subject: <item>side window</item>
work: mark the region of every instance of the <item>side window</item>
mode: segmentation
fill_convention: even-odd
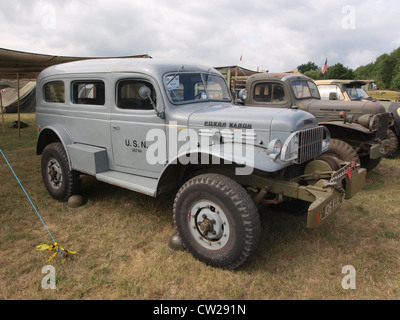
[[[146,110],[153,110],[153,107],[149,98],[142,99],[139,95],[139,91],[142,86],[146,86],[150,88],[151,92],[151,97],[152,101],[156,104],[156,96],[154,88],[149,82],[142,80],[123,80],[117,83],[117,107],[121,109]]]
[[[75,104],[98,105],[105,105],[105,85],[103,81],[73,81],[72,84],[72,102]]]
[[[46,83],[43,88],[43,93],[44,99],[46,102],[59,103],[64,103],[65,101],[65,86],[63,81],[54,81],[52,82]]]
[[[278,84],[266,83],[259,83],[261,84],[257,84],[254,88],[253,96],[255,101],[262,102],[282,102],[286,100],[285,92],[284,87]]]

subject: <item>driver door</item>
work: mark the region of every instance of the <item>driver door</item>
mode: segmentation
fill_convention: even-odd
[[[148,132],[155,129],[160,130],[165,134],[165,121],[157,115],[151,102],[152,101],[157,105],[157,96],[156,89],[149,80],[138,78],[125,78],[119,80],[116,85],[116,102],[111,117],[111,136],[112,142],[114,170],[136,174],[156,177],[164,168],[166,161],[162,160],[155,164],[149,162],[147,158],[147,151],[150,145],[153,141],[149,142],[146,138]],[[151,100],[149,98],[144,99],[139,96],[139,90],[142,86],[146,86],[150,88],[151,92]]]

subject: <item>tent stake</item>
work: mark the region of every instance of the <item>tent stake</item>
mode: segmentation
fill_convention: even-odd
[[[18,136],[20,139],[20,86],[19,73],[17,73],[17,83],[18,99]]]
[[[3,132],[5,135],[5,128],[4,115],[3,108],[2,93],[2,89],[0,89],[0,100],[1,108],[2,120],[2,124]]]

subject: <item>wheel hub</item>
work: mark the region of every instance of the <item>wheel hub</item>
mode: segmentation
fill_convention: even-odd
[[[51,183],[54,188],[58,189],[61,187],[62,183],[62,171],[59,162],[55,159],[53,158],[49,160],[48,165],[47,173],[48,173],[50,183]]]
[[[229,238],[229,227],[226,216],[219,206],[212,202],[207,200],[197,202],[193,205],[190,214],[189,221],[190,230],[192,235],[196,240],[200,244],[208,249],[218,249],[223,247],[227,242]]]

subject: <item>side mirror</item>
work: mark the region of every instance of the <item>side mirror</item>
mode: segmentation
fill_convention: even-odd
[[[243,101],[245,101],[247,99],[248,93],[246,89],[241,89],[239,92],[239,98]]]
[[[160,119],[165,119],[165,113],[163,112],[158,111],[156,106],[154,102],[151,97],[151,89],[148,87],[144,85],[141,87],[140,88],[138,93],[140,98],[144,100],[145,99],[149,99],[158,117],[162,118]]]
[[[337,93],[335,92],[330,92],[329,95],[329,100],[337,100]]]
[[[144,100],[145,99],[150,98],[151,94],[151,89],[148,87],[144,85],[139,89],[139,97]]]

